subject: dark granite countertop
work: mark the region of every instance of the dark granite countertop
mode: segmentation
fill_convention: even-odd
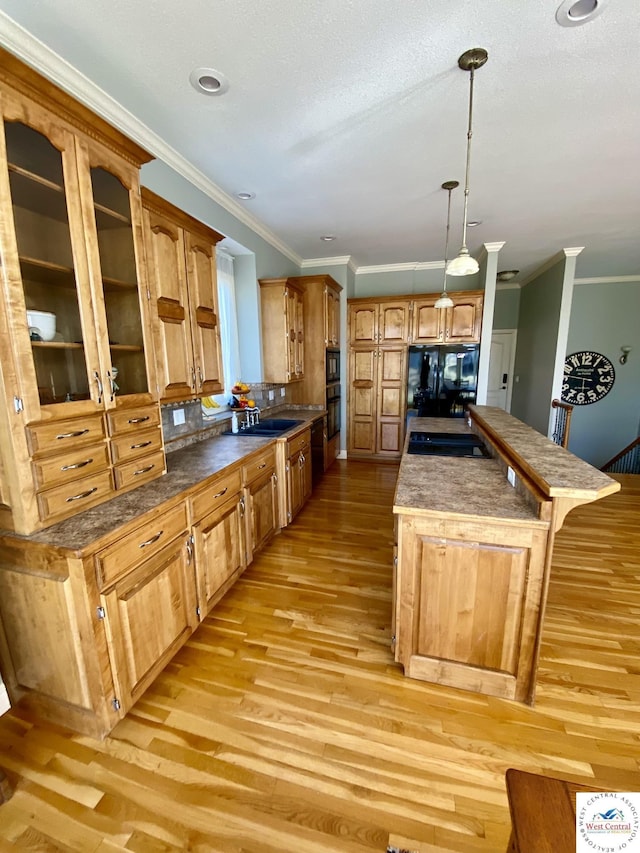
[[[325,414],[324,410],[312,409],[288,409],[277,412],[277,418],[291,418],[302,422],[277,438],[259,436],[223,435],[194,443],[166,455],[167,471],[165,475],[45,529],[28,535],[0,531],[0,535],[53,546],[76,553],[89,549],[96,550],[117,531],[135,528],[137,520],[146,513],[171,502],[180,500],[209,478],[242,463],[248,455],[280,440],[285,440],[310,425]]]
[[[531,476],[544,494],[550,497],[573,497],[594,500],[619,490],[620,485],[609,476],[555,443],[531,427],[499,408],[484,406],[471,406],[472,415],[480,427],[484,426],[496,433],[516,463]]]
[[[394,512],[401,514],[443,513],[495,518],[536,521],[536,514],[532,504],[508,483],[505,474],[505,465],[496,458],[462,458],[410,455],[405,452],[402,457],[394,502]],[[550,498],[576,498],[584,502],[597,499],[618,490],[620,486],[617,482],[502,410],[494,407],[471,406],[472,419],[493,439],[488,445],[499,442],[501,448],[536,485],[544,495]],[[473,432],[465,419],[415,418],[410,421],[407,437],[412,429],[435,432]]]
[[[414,514],[439,513],[508,519],[533,523],[537,521],[535,512],[507,481],[502,466],[493,458],[470,458],[410,455],[405,452],[402,457],[394,501],[394,512],[401,514]],[[432,432],[472,433],[465,419],[431,418],[412,418],[407,429],[407,442],[411,429]]]

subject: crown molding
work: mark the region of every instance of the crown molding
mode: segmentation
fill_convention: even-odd
[[[300,267],[303,259],[281,240],[274,233],[158,136],[99,87],[4,13],[0,10],[0,43],[26,63],[85,105],[156,157],[161,160],[277,250]]]
[[[345,266],[350,267],[354,272],[357,268],[353,264],[350,254],[346,256],[337,256],[326,258],[313,258],[303,259],[300,264],[301,268],[305,268],[321,266]]]
[[[583,251],[584,247],[575,247],[573,248],[565,248],[559,251],[552,256],[544,263],[528,276],[522,279],[520,287],[524,287],[561,261],[571,257],[576,257]]]
[[[619,283],[640,283],[640,275],[625,275],[621,276],[610,276],[594,277],[576,278],[573,285],[594,284]]]
[[[522,284],[514,281],[509,282],[496,282],[496,290],[512,290],[510,289],[519,290],[522,288]]]
[[[506,241],[498,241],[500,242],[483,243],[483,248],[487,254],[495,253],[500,251],[505,244]]]
[[[433,262],[413,262],[383,265],[360,266],[356,270],[356,274],[361,275],[380,273],[399,272],[413,271],[433,269],[434,270],[440,270],[444,268],[444,261],[435,261]]]

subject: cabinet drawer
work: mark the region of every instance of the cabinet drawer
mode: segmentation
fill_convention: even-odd
[[[289,457],[294,455],[300,451],[304,452],[310,450],[311,433],[310,429],[306,429],[301,433],[291,439],[287,442],[287,453]]]
[[[165,469],[165,458],[164,453],[162,450],[155,453],[115,466],[114,471],[116,489],[122,489],[134,485],[139,485],[155,478],[164,473]]]
[[[39,513],[41,520],[51,523],[91,507],[107,499],[113,492],[111,473],[107,470],[82,479],[77,479],[72,482],[41,492],[37,497]]]
[[[68,447],[75,449],[81,445],[96,444],[105,439],[104,421],[101,414],[79,418],[42,422],[28,426],[26,430],[30,451],[33,456],[40,456],[64,452]]]
[[[243,484],[247,485],[253,482],[265,473],[264,472],[275,468],[275,446],[272,446],[259,453],[252,454],[250,458],[242,467],[242,478]]]
[[[107,416],[109,428],[109,435],[114,436],[124,433],[146,429],[160,424],[160,412],[158,404],[153,405],[133,408],[125,408],[109,412]]]
[[[132,434],[127,434],[116,437],[111,440],[111,450],[113,463],[118,464],[141,457],[162,449],[163,445],[161,430],[157,427]]]
[[[195,523],[214,510],[219,506],[223,506],[231,498],[236,498],[242,486],[240,469],[229,474],[216,478],[212,483],[192,497],[190,501],[192,522]]]
[[[36,489],[41,490],[77,480],[109,468],[108,448],[105,442],[97,445],[68,449],[66,453],[40,459],[33,459],[32,466]]]
[[[186,531],[187,527],[186,503],[182,503],[174,508],[156,517],[96,555],[96,563],[98,582],[101,589],[107,586],[140,563],[159,552],[177,536]]]

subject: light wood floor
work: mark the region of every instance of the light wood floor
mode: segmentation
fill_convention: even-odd
[[[392,527],[391,505],[396,469],[393,465],[337,462],[298,519],[266,549],[110,737],[101,743],[10,713],[0,719],[0,760],[17,790],[0,809],[0,850],[63,851],[218,851],[262,853],[362,853],[385,850],[388,844],[419,852],[504,853],[509,837],[509,815],[503,775],[509,767],[564,777],[603,788],[640,791],[640,477],[624,478],[623,492],[570,514],[557,541],[535,708],[405,679],[389,652]]]

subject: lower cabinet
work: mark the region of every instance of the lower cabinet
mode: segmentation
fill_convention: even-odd
[[[515,525],[489,519],[475,522],[443,518],[402,516],[399,525],[398,563],[394,575],[394,619],[395,657],[410,677],[524,702],[532,702],[535,677],[535,653],[549,524],[539,521]]]
[[[285,527],[293,520],[311,494],[312,488],[312,461],[311,432],[310,428],[279,444],[278,451],[280,455],[279,461],[280,479],[283,485],[280,491],[280,526]]]
[[[106,632],[118,710],[124,715],[169,661],[194,630],[197,624],[192,565],[193,553],[186,530],[183,535],[166,546],[155,556],[143,561],[101,596],[102,610]]]
[[[276,471],[276,448],[272,445],[259,454],[253,454],[250,462],[244,465],[242,469],[245,503],[247,563],[251,562],[254,554],[267,544],[272,537],[279,529],[278,478]]]
[[[350,348],[349,359],[349,390],[348,409],[349,413],[348,452],[349,457],[366,457],[397,458],[401,456],[405,435],[407,346],[367,347],[359,346]]]
[[[229,476],[218,479],[192,499],[193,539],[198,608],[198,615],[201,621],[230,587],[246,567],[245,498],[241,488],[240,470]]]
[[[279,529],[279,484],[276,468],[276,442],[272,442],[193,489],[105,533],[99,516],[88,520],[103,532],[83,546],[62,547],[53,541],[64,533],[54,531],[49,544],[6,533],[0,535],[0,666],[12,703],[20,703],[34,714],[93,737],[104,737],[133,705],[254,557]],[[311,486],[310,471],[301,460],[308,454],[309,430],[291,448],[297,476],[292,481],[298,504]]]

